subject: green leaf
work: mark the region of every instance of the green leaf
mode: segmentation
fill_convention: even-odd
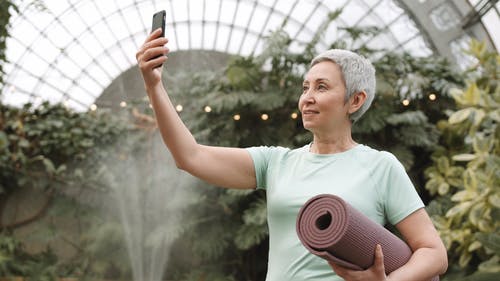
[[[44,157],[42,161],[44,165],[47,172],[52,175],[53,174],[56,172],[55,166],[54,166],[53,162],[49,159]]]
[[[494,273],[500,273],[500,257],[498,256],[493,256],[488,260],[482,263],[478,266],[479,271],[481,272]],[[498,276],[496,277],[500,277],[500,274],[498,274]]]
[[[241,226],[238,230],[237,234],[234,239],[236,246],[240,249],[245,250],[257,245],[263,241],[267,237],[268,233],[267,227],[263,226],[251,225],[246,224]]]
[[[0,131],[0,150],[2,150],[9,146],[9,141],[7,137],[7,134],[4,133],[6,132]]]
[[[444,280],[457,281],[498,281],[500,276],[499,275],[498,273],[477,272],[476,272],[466,277],[455,279],[457,278],[451,279],[446,279]]]
[[[67,166],[65,164],[61,164],[63,165],[60,165],[57,169],[55,173],[58,175],[60,175],[64,173],[67,169]]]
[[[444,182],[440,183],[442,184],[439,184],[438,188],[438,192],[440,195],[444,195],[448,193],[449,189],[449,187],[450,187],[448,183]]]
[[[470,244],[467,250],[470,252],[472,252],[482,247],[482,244],[478,241],[474,241],[474,242]]]
[[[462,253],[459,259],[459,266],[463,268],[465,268],[469,263],[472,257],[471,253],[467,252],[462,252]]]
[[[498,233],[479,233],[475,234],[476,239],[484,246],[482,247],[484,247],[489,249],[495,253],[495,255],[500,256],[500,234]]]
[[[477,127],[478,126],[480,125],[483,120],[486,116],[486,112],[482,109],[476,109],[474,113],[474,118],[473,125]]]
[[[462,109],[454,113],[449,117],[448,122],[451,124],[457,124],[462,122],[469,118],[470,115],[474,112],[474,108],[469,107],[469,108]]]
[[[500,108],[493,110],[488,113],[489,118],[490,118],[498,123],[499,121],[500,123]]]
[[[437,159],[437,167],[440,173],[445,174],[447,174],[449,167],[449,162],[447,157],[443,156]]]
[[[488,197],[488,202],[493,206],[500,209],[500,193],[498,192],[496,192],[492,194]]]
[[[467,162],[473,160],[477,157],[475,154],[469,154],[466,153],[462,154],[454,155],[452,158],[452,160],[457,161],[463,161]]]
[[[474,205],[469,212],[469,219],[472,224],[477,226],[485,211],[486,206],[485,206],[484,202],[479,202],[479,203]]]
[[[476,177],[477,174],[473,169],[469,168],[470,169],[466,169],[464,173],[463,178],[464,187],[467,189],[472,190],[476,190],[478,186],[477,175]]]
[[[476,83],[471,83],[465,91],[454,89],[450,92],[451,95],[459,105],[466,106],[475,106],[479,103],[481,95],[481,93]]]
[[[23,148],[29,148],[31,145],[29,141],[23,138],[19,141],[18,145]]]
[[[478,196],[477,192],[470,190],[463,190],[454,194],[451,198],[451,200],[455,202],[459,202],[468,201],[477,197]]]
[[[458,215],[461,215],[468,211],[471,206],[472,206],[472,202],[468,201],[467,202],[463,202],[455,206],[449,210],[448,211],[445,216],[449,218],[452,217],[454,217]]]
[[[406,112],[389,115],[386,119],[389,124],[394,125],[406,124],[409,125],[421,125],[427,123],[428,119],[426,115],[421,111],[408,111]]]

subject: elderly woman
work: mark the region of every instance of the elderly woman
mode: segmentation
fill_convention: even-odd
[[[298,104],[305,129],[313,134],[313,142],[298,149],[275,147],[230,148],[209,146],[198,144],[181,120],[173,106],[161,81],[162,68],[156,67],[166,61],[169,50],[165,46],[168,40],[160,36],[160,30],[154,30],[138,51],[136,57],[145,83],[145,87],[155,113],[163,140],[173,156],[178,167],[201,179],[220,187],[254,189],[263,188],[267,191],[268,221],[270,241],[267,281],[342,280],[429,280],[434,276],[444,273],[447,267],[446,251],[417,193],[400,162],[391,153],[378,151],[354,141],[351,134],[352,125],[369,107],[375,94],[375,70],[369,61],[354,53],[344,50],[329,50],[314,58],[304,79],[302,92]],[[383,261],[383,250],[379,245],[375,250],[374,264],[365,271],[354,271],[332,264],[310,253],[301,243],[295,231],[296,217],[301,206],[311,197],[326,193],[334,194],[341,197],[370,218],[381,224],[388,222],[396,226],[413,252],[409,262],[386,277]]]

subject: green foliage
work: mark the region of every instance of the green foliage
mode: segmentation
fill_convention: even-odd
[[[107,179],[111,176],[108,172],[106,158],[119,156],[119,146],[113,150],[105,148],[116,142],[119,137],[132,128],[124,118],[104,113],[91,112],[79,113],[70,110],[59,104],[53,105],[45,103],[36,108],[29,104],[20,109],[0,104],[0,185],[2,192],[0,196],[1,202],[5,202],[12,194],[21,189],[35,189],[43,192],[47,198],[47,204],[30,218],[26,220],[6,223],[1,221],[0,226],[4,233],[1,240],[0,276],[12,274],[36,278],[33,280],[52,280],[57,276],[66,276],[70,274],[98,273],[105,274],[114,263],[126,265],[125,260],[119,263],[114,256],[111,262],[109,254],[116,244],[109,241],[117,235],[107,237],[106,243],[97,244],[103,239],[100,234],[106,230],[106,225],[99,229],[100,220],[96,208],[72,195],[72,192],[90,189],[100,193],[109,188]],[[68,218],[79,221],[88,230],[82,232],[82,240],[73,242],[74,249],[79,252],[78,259],[61,262],[49,247],[45,252],[35,254],[24,251],[23,244],[12,237],[12,230],[45,216]],[[44,245],[55,239],[64,239],[64,235],[57,229],[56,225],[49,222],[31,235],[31,239]],[[2,203],[0,213],[4,213],[6,205]],[[116,269],[126,272],[126,268]],[[106,255],[99,251],[107,251]]]
[[[17,11],[18,9],[16,4],[9,0],[0,0],[0,90],[3,86],[3,77],[4,73],[3,66],[6,61],[5,51],[6,47],[6,41],[9,36],[9,22],[12,14],[10,13],[13,11]]]
[[[0,273],[5,274],[10,274],[19,275],[27,277],[27,280],[54,280],[56,276],[56,272],[58,268],[57,258],[53,252],[49,249],[35,255],[29,254],[23,250],[22,243],[11,236],[2,233],[0,236]]]
[[[439,194],[441,197],[434,201],[433,219],[450,254],[450,264],[457,263],[463,272],[477,272],[462,280],[490,280],[491,276],[500,276],[500,238],[498,234],[500,230],[500,223],[498,219],[500,214],[500,130],[498,126],[500,109],[500,88],[498,83],[500,71],[500,58],[497,53],[487,52],[483,43],[472,41],[469,52],[477,58],[478,63],[468,71],[469,78],[465,87],[452,89],[451,93],[458,107],[456,111],[450,111],[447,120],[440,121],[438,126],[442,133],[441,146],[433,155],[433,164],[425,172],[428,179],[426,187],[432,194]]]
[[[0,190],[6,194],[18,188],[28,186],[46,190],[50,190],[64,187],[68,184],[74,183],[85,177],[91,181],[92,177],[83,173],[78,164],[87,160],[89,153],[117,138],[127,128],[123,123],[111,122],[112,117],[96,113],[77,113],[70,110],[61,105],[52,105],[45,103],[35,109],[31,104],[27,104],[22,108],[16,108],[0,104],[0,146],[1,150],[0,159]]]

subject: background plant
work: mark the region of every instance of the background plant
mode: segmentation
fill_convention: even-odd
[[[6,60],[5,53],[6,45],[6,41],[9,36],[9,23],[12,11],[17,11],[17,7],[12,1],[8,0],[0,0],[0,63],[0,87],[3,87],[3,74],[4,76],[3,64]]]
[[[119,150],[106,149],[111,144],[116,144],[119,137],[133,128],[130,123],[106,113],[89,112],[77,113],[61,105],[43,104],[37,107],[28,104],[21,108],[0,105],[0,215],[5,211],[6,203],[15,192],[21,189],[37,191],[44,195],[41,199],[45,202],[39,210],[35,210],[31,216],[17,221],[0,221],[0,228],[3,234],[0,238],[0,244],[4,245],[1,251],[0,268],[0,275],[44,276],[49,279],[70,274],[78,274],[100,268],[103,275],[113,262],[96,256],[92,248],[95,241],[100,240],[98,226],[103,224],[96,201],[83,199],[85,193],[105,193],[109,188],[107,179],[109,175],[107,165],[110,157],[120,157]],[[12,234],[18,229],[47,216],[62,217],[70,217],[80,222],[82,239],[77,241],[68,241],[55,224],[48,223],[32,235],[32,239],[44,245],[55,240],[72,245],[75,250],[80,253],[75,260],[65,261],[59,260],[49,247],[41,254],[25,252],[23,241],[17,241]]]
[[[438,126],[442,133],[441,145],[433,155],[433,165],[426,170],[427,181],[426,188],[434,195],[438,196],[431,206],[434,221],[450,254],[450,264],[457,266],[450,271],[450,280],[497,280],[500,275],[500,223],[498,219],[500,214],[500,131],[498,125],[500,118],[500,92],[499,81],[500,69],[499,65],[500,59],[498,54],[486,50],[484,44],[473,40],[467,52],[477,58],[477,63],[467,71],[468,77],[465,87],[452,89],[451,93],[457,105],[457,110],[448,110],[448,118],[439,122]],[[466,278],[458,279],[467,274]]]

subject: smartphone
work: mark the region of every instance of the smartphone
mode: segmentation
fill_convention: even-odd
[[[157,12],[153,15],[152,24],[152,28],[151,32],[161,27],[162,30],[161,37],[165,37],[165,29],[166,11],[164,10],[160,10],[162,11]],[[162,64],[161,64],[157,66],[155,67],[157,68],[162,66]],[[158,57],[153,58],[154,59]]]
[[[164,37],[165,35],[165,29],[166,11],[164,10],[157,12],[153,15],[152,25],[152,29],[151,32],[161,27],[162,29],[162,35],[160,36]]]

